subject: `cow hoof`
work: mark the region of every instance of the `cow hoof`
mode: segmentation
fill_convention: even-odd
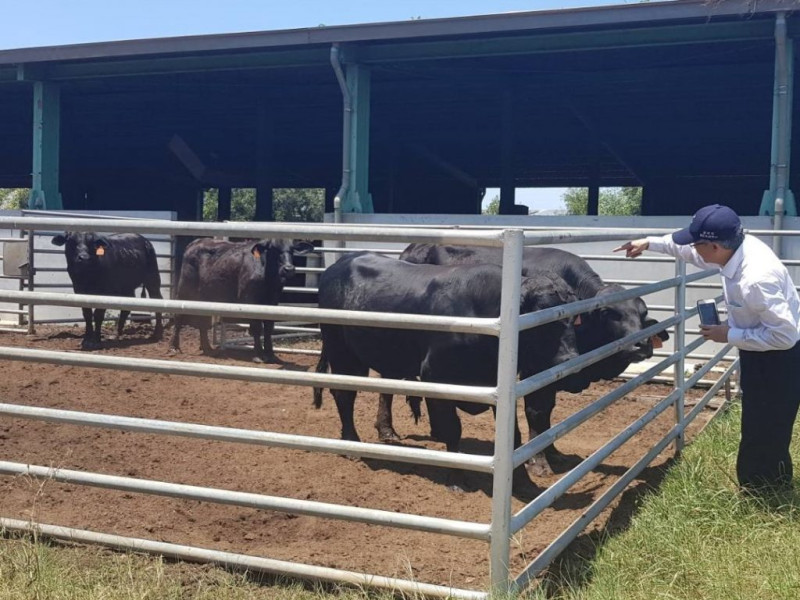
[[[101,343],[96,341],[90,340],[83,340],[81,344],[81,350],[95,350],[101,348]]]
[[[254,358],[253,356],[252,362],[258,364],[263,364],[265,361],[259,356],[255,356]]]
[[[392,427],[387,429],[378,429],[379,441],[386,443],[393,443],[401,441],[400,437]]]
[[[531,476],[538,477],[549,477],[555,475],[545,456],[542,454],[536,454],[526,465],[526,469]]]
[[[279,358],[274,354],[271,355],[259,357],[261,362],[269,364],[276,364],[281,365],[285,364],[284,361]]]
[[[170,348],[167,353],[168,356],[176,356],[180,354],[181,354],[181,350],[177,348]]]

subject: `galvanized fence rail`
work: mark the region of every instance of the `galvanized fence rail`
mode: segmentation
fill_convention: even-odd
[[[538,574],[670,441],[677,440],[702,407],[701,403],[685,416],[680,403],[683,392],[711,368],[712,362],[688,380],[677,369],[673,392],[516,514],[511,511],[511,476],[513,468],[668,365],[679,362],[703,340],[685,346],[680,338],[675,354],[598,401],[515,450],[512,442],[517,399],[599,360],[621,348],[681,322],[696,311],[679,304],[678,314],[642,331],[518,382],[516,375],[519,331],[637,296],[675,287],[679,299],[687,284],[708,276],[710,271],[688,276],[680,272],[668,280],[527,315],[518,315],[522,250],[524,243],[562,243],[566,241],[613,241],[631,238],[630,230],[525,232],[518,228],[455,230],[430,228],[260,223],[188,223],[141,220],[123,221],[40,217],[0,218],[0,226],[20,229],[125,231],[151,234],[306,237],[340,240],[454,243],[502,247],[504,256],[500,318],[476,319],[420,315],[356,312],[282,306],[264,306],[34,292],[1,291],[0,300],[36,305],[87,306],[283,321],[307,321],[474,333],[498,336],[499,348],[496,388],[287,371],[168,360],[139,359],[0,346],[0,358],[45,363],[359,390],[463,400],[497,407],[494,454],[485,456],[200,425],[7,404],[0,404],[1,415],[81,425],[358,456],[491,473],[493,477],[490,523],[480,523],[269,496],[265,495],[1,461],[0,472],[86,485],[325,517],[483,540],[489,544],[490,590],[472,590],[273,560],[48,525],[2,518],[0,525],[13,530],[36,530],[43,534],[137,550],[318,579],[383,587],[409,593],[474,599],[486,598],[489,592],[513,592]],[[677,411],[675,427],[521,573],[513,577],[509,569],[511,537],[634,434],[671,406]],[[735,370],[736,363],[721,377],[719,385]],[[715,391],[713,387],[704,398],[705,404]]]

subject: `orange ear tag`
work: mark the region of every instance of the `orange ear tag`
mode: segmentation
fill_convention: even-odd
[[[105,251],[104,247],[100,246],[99,245],[96,249],[96,255],[99,256],[103,256],[105,252]]]
[[[258,249],[254,249],[252,252],[253,256],[257,259],[260,259],[261,255],[260,251]]]
[[[582,323],[581,317],[580,314],[576,316],[574,322],[574,326],[580,326]]]
[[[655,335],[651,337],[651,341],[654,349],[658,349],[663,347],[663,342],[662,340],[659,336]]]

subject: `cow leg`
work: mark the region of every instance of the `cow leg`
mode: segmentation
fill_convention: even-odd
[[[121,309],[117,325],[117,337],[121,339],[124,328],[126,322],[130,314],[130,311],[122,310]]]
[[[274,321],[262,321],[263,333],[263,348],[264,346],[263,354],[266,362],[274,364],[283,364],[283,362],[274,352],[273,342],[272,338],[275,326]]]
[[[539,491],[530,478],[529,474],[525,465],[521,465],[513,470],[513,489],[519,493],[527,493],[531,495],[536,495]],[[521,434],[518,421],[515,416],[514,423],[514,448],[516,449],[522,445],[521,438]],[[493,412],[496,420],[496,407],[492,407]]]
[[[457,412],[455,401],[425,398],[430,422],[432,439],[445,443],[448,452],[459,452],[462,429],[461,422]],[[455,492],[463,492],[467,489],[466,474],[462,469],[447,469],[445,486]]]
[[[377,430],[380,441],[388,442],[399,441],[400,438],[393,427],[392,410],[393,394],[380,394],[377,416],[375,426]]]
[[[82,308],[82,312],[85,324],[85,330],[81,345],[81,349],[94,349],[94,335],[93,314],[93,310],[90,308]]]
[[[96,349],[101,347],[101,329],[105,314],[105,309],[94,309],[92,318],[92,312],[89,308],[90,323],[93,319],[93,331],[87,331],[88,340],[85,337],[83,347],[89,349]],[[86,318],[86,314],[84,314],[84,318]]]
[[[210,355],[214,354],[214,350],[210,342],[208,333],[210,327],[210,323],[205,322],[198,325],[199,332],[200,336],[201,350],[203,354]]]
[[[272,364],[283,364],[283,361],[278,358],[274,353],[272,341],[272,334],[274,330],[274,321],[251,321],[250,326],[251,335],[253,335],[256,354],[255,362],[264,362]],[[262,333],[263,335],[263,345],[262,342]]]
[[[180,333],[183,323],[183,316],[175,313],[173,321],[173,335],[171,339],[168,354],[171,355],[175,355],[180,353]]]
[[[361,441],[356,431],[354,420],[354,403],[356,395],[356,391],[342,390],[330,390],[335,400],[341,423],[341,439],[351,441]]]
[[[552,411],[555,405],[556,391],[555,386],[551,385],[525,396],[525,412],[529,430],[529,440],[550,429]],[[558,459],[560,454],[552,444],[534,456],[528,463],[528,468],[532,475],[539,476],[547,476],[554,475],[551,462]]]
[[[155,281],[153,282],[146,282],[145,285],[148,295],[152,299],[163,299],[160,290],[160,281]],[[156,321],[154,330],[151,339],[155,341],[161,341],[163,334],[162,313],[156,311],[155,316]]]

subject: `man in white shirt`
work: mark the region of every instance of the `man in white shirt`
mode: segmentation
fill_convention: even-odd
[[[742,410],[741,437],[737,459],[737,476],[742,490],[750,491],[773,487],[791,487],[793,471],[789,448],[800,399],[800,302],[794,285],[784,265],[768,246],[753,236],[745,235],[739,217],[729,207],[716,204],[701,208],[694,216],[689,227],[662,237],[648,237],[628,242],[614,251],[626,250],[626,257],[635,258],[648,249],[677,257],[705,269],[719,267],[728,314],[728,321],[719,325],[700,325],[704,339],[731,344],[739,349],[741,366]]]

